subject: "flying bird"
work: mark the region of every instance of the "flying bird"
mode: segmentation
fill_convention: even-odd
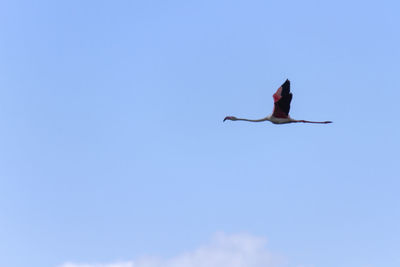
[[[264,118],[260,119],[248,119],[238,118],[233,116],[229,116],[225,117],[223,121],[229,120],[233,121],[237,121],[239,120],[243,121],[256,122],[269,121],[275,124],[298,123],[316,123],[323,124],[332,123],[332,121],[316,121],[298,120],[292,119],[289,115],[291,101],[293,96],[290,90],[290,81],[287,79],[276,92],[273,96],[274,102],[274,109],[272,114]]]

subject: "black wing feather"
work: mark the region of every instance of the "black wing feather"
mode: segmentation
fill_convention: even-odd
[[[288,116],[290,110],[290,106],[293,95],[292,94],[290,91],[290,82],[288,79],[282,84],[281,88],[282,86],[281,98],[274,104],[278,106],[279,110],[283,112]]]

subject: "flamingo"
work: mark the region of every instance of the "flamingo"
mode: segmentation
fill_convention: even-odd
[[[332,121],[318,121],[296,120],[289,116],[290,106],[293,94],[290,91],[290,81],[287,79],[276,92],[273,96],[274,102],[274,109],[272,114],[264,118],[260,119],[248,119],[238,118],[233,116],[229,116],[225,117],[223,121],[229,120],[234,121],[239,121],[237,120],[243,121],[256,122],[269,121],[275,124],[300,123],[312,123],[323,124],[332,123]]]

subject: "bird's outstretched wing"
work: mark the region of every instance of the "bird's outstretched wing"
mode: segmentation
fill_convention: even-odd
[[[290,109],[290,105],[292,98],[293,95],[290,91],[290,81],[287,79],[276,92],[273,96],[274,101],[274,105],[273,116],[279,118],[288,118]]]

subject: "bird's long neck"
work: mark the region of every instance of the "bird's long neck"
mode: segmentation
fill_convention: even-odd
[[[293,120],[293,122],[300,123],[300,122],[303,123],[312,123],[323,124],[332,123],[332,121],[315,121],[299,120]]]
[[[253,119],[237,118],[236,120],[246,121],[251,122],[260,122],[270,120],[270,117],[269,116],[261,119]]]

